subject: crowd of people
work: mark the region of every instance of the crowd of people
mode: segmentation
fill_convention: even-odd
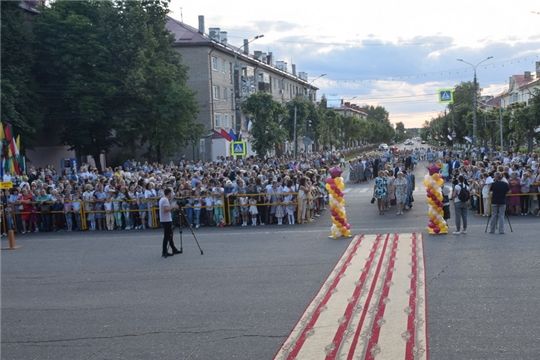
[[[198,228],[202,226],[252,226],[293,224],[313,221],[324,209],[328,199],[325,187],[329,168],[336,165],[343,167],[345,156],[340,152],[326,151],[304,155],[296,160],[287,156],[262,159],[255,157],[242,159],[220,157],[212,162],[194,162],[182,157],[177,163],[161,164],[130,160],[119,166],[101,172],[93,166],[85,164],[79,168],[63,169],[59,174],[52,165],[42,168],[28,167],[27,173],[21,176],[4,176],[4,181],[12,181],[15,187],[0,192],[1,232],[15,230],[21,233],[46,231],[103,230],[124,230],[153,228],[159,226],[158,202],[167,187],[173,189],[173,200],[182,208],[172,213],[173,224],[180,225],[179,219],[184,219],[183,224]],[[490,154],[479,149],[471,151],[422,147],[399,151],[390,150],[358,156],[348,161],[348,183],[373,183],[373,197],[380,215],[384,215],[392,206],[396,206],[396,214],[401,215],[413,206],[415,185],[414,169],[420,161],[441,164],[441,174],[450,185],[443,186],[445,218],[450,218],[449,204],[453,199],[456,222],[456,234],[466,231],[468,209],[484,216],[490,215],[490,186],[499,172],[511,191],[506,199],[505,214],[517,216],[540,215],[538,211],[538,187],[540,183],[539,155],[509,152]],[[459,204],[458,192],[465,187],[471,196],[464,204]]]
[[[123,165],[100,172],[94,166],[85,164],[78,168],[65,169],[59,174],[52,165],[42,168],[29,167],[27,173],[21,176],[4,177],[4,181],[13,181],[14,188],[0,192],[0,207],[3,211],[1,228],[3,233],[10,229],[25,233],[45,231],[104,230],[124,230],[153,228],[159,226],[158,200],[163,197],[166,187],[173,190],[173,202],[179,203],[181,210],[172,213],[175,224],[180,226],[179,219],[183,219],[183,225],[192,227],[233,225],[244,226],[278,225],[311,222],[324,211],[327,198],[325,184],[329,167],[339,164],[342,155],[337,152],[325,151],[320,153],[310,153],[295,160],[289,157],[259,159],[255,156],[242,159],[219,157],[216,161],[203,163],[190,161],[184,155],[177,163],[161,164],[128,160]]]
[[[499,222],[499,232],[504,234],[503,216],[525,216],[534,215],[540,217],[539,207],[540,201],[540,165],[537,153],[505,152],[490,153],[486,152],[478,152],[481,159],[471,159],[460,153],[451,151],[445,152],[438,151],[433,156],[433,161],[442,165],[441,175],[452,185],[446,185],[443,189],[443,204],[448,205],[451,199],[454,203],[454,210],[456,230],[452,234],[459,235],[467,233],[467,213],[468,209],[481,216],[493,216],[491,220],[492,224],[491,231],[495,230],[495,223]],[[459,199],[463,188],[469,195],[467,200]],[[505,186],[494,182],[502,182],[508,184],[508,191],[501,192]],[[445,210],[445,219],[450,218],[450,213]]]

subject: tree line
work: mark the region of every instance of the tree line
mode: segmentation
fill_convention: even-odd
[[[264,155],[270,151],[281,152],[279,145],[295,139],[295,128],[297,139],[307,136],[312,139],[316,150],[320,150],[325,146],[338,149],[352,147],[362,144],[382,142],[387,142],[394,138],[395,132],[390,123],[389,114],[383,106],[366,106],[364,110],[368,116],[366,120],[351,115],[345,116],[327,107],[327,100],[324,94],[319,103],[315,104],[301,97],[296,98],[284,104],[274,100],[271,94],[265,93],[255,93],[248,97],[242,104],[242,109],[250,118],[253,123],[249,131],[253,137],[252,146],[256,153]]]
[[[528,152],[532,152],[535,141],[540,141],[540,93],[540,89],[531,90],[532,97],[529,104],[518,102],[504,108],[494,107],[487,110],[477,107],[477,146],[517,151],[522,147],[526,147]],[[462,82],[454,88],[454,103],[448,105],[445,113],[424,122],[421,132],[422,140],[433,139],[437,136],[439,141],[450,147],[453,142],[448,138],[454,130],[456,134],[455,144],[463,144],[467,142],[463,137],[473,134],[473,118],[474,106],[473,101],[475,88],[473,82]],[[501,148],[500,123],[501,116],[502,118],[503,143]],[[480,88],[476,97],[480,99]]]

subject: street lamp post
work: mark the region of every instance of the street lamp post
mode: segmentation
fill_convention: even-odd
[[[241,112],[241,94],[240,75],[238,62],[237,51],[234,51],[234,96],[234,101],[235,117],[236,117],[235,121],[235,125],[239,123],[239,130],[242,131]],[[245,52],[246,47],[252,42],[265,36],[262,34],[256,36],[249,41],[245,42],[240,49],[241,49]],[[238,125],[234,127],[238,129]]]
[[[317,80],[318,79],[327,75],[325,72],[324,74],[322,74],[317,77],[310,82],[308,84],[310,96],[310,100],[312,100],[311,97],[312,92],[311,89],[311,84]]]
[[[298,147],[297,138],[297,122],[296,124],[297,118],[296,120],[297,109],[295,105],[294,112],[294,150],[293,152],[295,160],[297,156],[297,145]],[[328,74],[324,73],[314,79],[310,82],[308,84],[309,91],[311,96],[311,84],[318,79]],[[306,147],[306,152],[307,150],[307,145]]]
[[[493,56],[489,56],[489,57],[474,65],[461,59],[457,59],[457,61],[460,61],[472,66],[474,71],[474,78],[473,82],[474,90],[473,116],[473,139],[472,144],[473,148],[476,147],[477,137],[477,85],[476,68],[482,63],[492,58],[493,58]]]

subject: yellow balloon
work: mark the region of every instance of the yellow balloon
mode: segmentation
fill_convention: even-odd
[[[437,181],[439,179],[439,175],[440,174],[436,173],[432,175],[432,178]]]
[[[424,185],[427,186],[429,185],[429,181],[428,180],[424,180]]]

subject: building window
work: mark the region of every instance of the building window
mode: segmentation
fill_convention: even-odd
[[[212,67],[213,71],[218,71],[218,58],[216,57],[212,57]]]
[[[224,117],[225,128],[229,128],[230,127],[229,122],[229,115],[227,114],[225,114]]]
[[[222,60],[222,73],[226,74],[226,67],[227,63],[226,60]]]
[[[222,127],[221,120],[221,114],[217,113],[213,115],[215,116],[214,117],[215,127],[219,127],[218,128]]]
[[[224,101],[228,101],[228,90],[229,89],[225,88],[223,90],[223,99]]]
[[[215,100],[219,100],[220,98],[220,87],[214,85],[213,88],[213,97]]]

